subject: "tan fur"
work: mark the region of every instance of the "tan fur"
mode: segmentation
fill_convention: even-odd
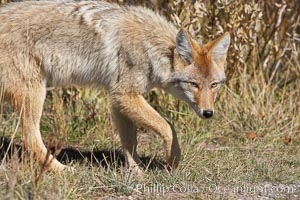
[[[205,45],[201,46],[189,36],[186,31],[178,29],[164,18],[148,9],[140,7],[122,7],[118,5],[99,1],[81,2],[27,1],[20,3],[13,3],[0,7],[0,84],[4,91],[6,99],[10,99],[17,109],[21,113],[23,138],[26,147],[31,150],[32,155],[41,163],[45,162],[47,149],[42,141],[39,125],[46,93],[46,85],[61,87],[75,85],[94,87],[103,87],[108,90],[111,99],[113,120],[120,135],[123,150],[129,167],[139,170],[140,160],[136,151],[137,143],[136,126],[139,125],[151,129],[163,138],[168,165],[176,169],[179,163],[181,153],[176,133],[172,125],[163,118],[146,102],[142,95],[153,88],[158,87],[187,102],[196,112],[201,117],[208,118],[206,111],[214,111],[214,100],[219,88],[210,88],[213,82],[221,82],[225,80],[224,65],[230,40],[229,34],[225,34],[218,39]],[[60,171],[66,167],[50,156],[49,170]]]

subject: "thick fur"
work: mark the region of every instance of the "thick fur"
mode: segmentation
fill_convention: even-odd
[[[137,168],[140,163],[136,150],[137,143],[136,136],[136,125],[140,125],[153,130],[161,136],[164,142],[168,164],[173,167],[177,167],[180,159],[180,149],[177,139],[176,133],[171,125],[156,112],[143,98],[142,94],[155,87],[161,88],[186,101],[196,112],[199,116],[208,118],[207,111],[212,114],[214,101],[218,87],[212,87],[212,83],[218,84],[225,80],[224,65],[230,40],[229,33],[203,46],[199,46],[189,35],[186,31],[178,29],[164,18],[148,9],[140,7],[124,7],[114,4],[103,2],[58,2],[44,1],[40,2],[28,1],[19,3],[11,3],[0,7],[0,83],[6,99],[10,99],[21,114],[22,120],[23,139],[25,143],[41,164],[45,161],[47,151],[40,134],[39,125],[46,93],[46,86],[50,85],[63,87],[73,85],[99,87],[103,87],[108,90],[111,100],[114,122],[120,135],[122,146],[129,166]],[[49,169],[59,171],[66,167],[50,156]]]

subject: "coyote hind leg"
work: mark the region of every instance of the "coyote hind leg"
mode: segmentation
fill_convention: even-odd
[[[25,86],[25,84],[20,86],[14,85],[13,89],[14,93],[11,95],[13,103],[14,103],[21,115],[22,127],[22,135],[25,146],[30,152],[31,156],[34,156],[35,159],[37,159],[40,165],[47,164],[46,166],[47,170],[56,171],[61,171],[66,167],[58,161],[51,155],[47,155],[47,149],[43,143],[40,131],[40,119],[42,114],[43,106],[46,94],[46,84],[42,81],[36,83],[31,83]]]

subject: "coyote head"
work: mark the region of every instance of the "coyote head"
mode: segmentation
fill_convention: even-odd
[[[174,51],[174,56],[173,61],[174,65],[174,69],[169,80],[168,88],[171,93],[176,97],[187,102],[195,111],[197,115],[203,118],[209,118],[213,116],[214,112],[214,102],[221,84],[225,81],[226,77],[225,75],[224,64],[226,60],[227,52],[230,42],[230,36],[228,32],[215,40],[204,45],[200,45],[190,37],[188,33],[185,30],[181,29],[176,36],[176,47]]]

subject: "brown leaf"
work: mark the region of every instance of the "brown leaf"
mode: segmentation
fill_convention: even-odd
[[[262,138],[266,136],[266,133],[264,132],[262,133],[260,133],[259,137],[263,137]]]
[[[292,141],[290,136],[286,135],[284,139],[284,143],[287,145],[289,145],[291,142]]]
[[[246,134],[246,138],[250,140],[256,138],[257,136],[256,132],[252,131],[251,131],[247,133]]]
[[[264,119],[264,115],[261,111],[258,116],[260,120],[263,120]]]

